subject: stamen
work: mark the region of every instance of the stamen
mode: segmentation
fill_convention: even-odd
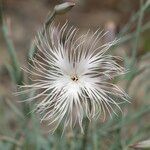
[[[70,78],[74,81],[78,81],[78,77],[75,75]]]

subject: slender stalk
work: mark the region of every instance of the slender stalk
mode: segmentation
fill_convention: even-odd
[[[49,12],[48,17],[47,15],[46,22],[45,20],[41,33],[42,31],[43,36],[45,34],[46,30],[50,24],[51,24],[54,19],[56,14],[55,11],[51,11],[53,12]],[[29,50],[28,57],[29,62],[30,60],[31,58],[31,61],[34,56],[37,50],[36,45],[32,42],[31,46]]]
[[[0,23],[2,26],[2,34],[4,38],[7,48],[9,54],[12,62],[12,66],[9,66],[9,72],[11,69],[11,73],[10,73],[13,78],[13,79],[16,83],[17,84],[22,84],[22,80],[23,78],[22,73],[20,67],[19,60],[18,60],[14,45],[12,39],[11,39],[8,27],[4,20],[3,13],[3,4],[1,0],[0,1]]]
[[[136,33],[129,33],[131,34],[127,34],[121,38],[117,44],[121,44],[133,39],[136,38]],[[150,29],[150,22],[149,22],[144,25],[142,26],[144,27],[141,27],[140,33],[142,33],[149,29]]]
[[[89,122],[88,118],[85,119],[85,123],[84,136],[83,137],[81,150],[86,150],[88,140],[89,126]]]
[[[144,9],[142,9],[143,7],[143,0],[141,0],[140,3],[141,8],[140,11],[141,9],[138,22],[137,27],[136,33],[135,37],[136,36],[135,41],[132,52],[133,65],[135,63],[136,59],[138,44],[139,42],[141,29],[143,17],[144,15]],[[149,0],[146,2],[147,3]]]
[[[57,5],[55,6],[52,12],[51,11],[49,12],[45,22],[44,23],[42,30],[41,28],[41,33],[44,35],[46,32],[48,28],[51,24],[55,18],[57,14],[58,15],[63,14],[69,11],[75,4],[76,3],[69,2],[65,2],[67,3],[63,3],[59,5]],[[33,58],[37,50],[36,45],[32,42],[31,46],[29,50],[28,58],[29,60]]]
[[[132,23],[138,19],[141,14],[141,13],[139,12],[144,11],[149,7],[150,1],[148,0],[147,0],[139,10],[133,15],[132,16],[131,18],[121,31],[120,33],[120,37],[122,37],[122,35],[128,31],[131,27]]]

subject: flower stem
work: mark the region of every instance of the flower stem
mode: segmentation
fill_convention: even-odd
[[[63,14],[69,11],[75,4],[75,3],[70,2],[66,2],[59,5],[56,5],[53,10],[49,12],[45,22],[44,23],[43,28],[42,26],[41,33],[44,35],[45,34],[48,28],[54,20],[57,14],[58,15]],[[31,58],[31,61],[34,56],[37,50],[35,43],[32,42],[31,46],[29,50],[28,58],[29,62],[30,60]]]
[[[85,150],[86,150],[88,139],[89,125],[89,121],[87,117],[85,120],[85,127],[84,132],[85,130],[82,142],[82,148],[80,149]]]

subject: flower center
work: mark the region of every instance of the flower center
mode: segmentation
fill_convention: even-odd
[[[76,82],[77,81],[79,80],[77,76],[75,75],[71,77],[72,80]]]

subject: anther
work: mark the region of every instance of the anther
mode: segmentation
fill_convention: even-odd
[[[77,76],[73,76],[70,78],[74,81],[78,81],[78,77]]]

